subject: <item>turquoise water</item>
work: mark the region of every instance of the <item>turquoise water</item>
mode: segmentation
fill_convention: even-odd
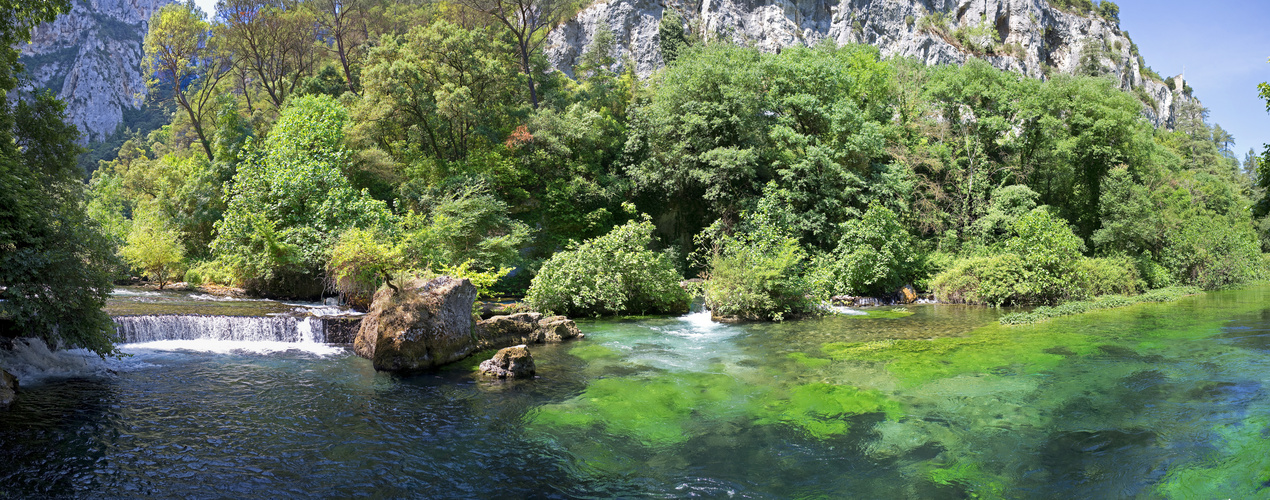
[[[775,324],[719,325],[700,314],[677,318],[579,322],[588,339],[557,346],[532,346],[540,376],[533,380],[500,383],[477,380],[470,371],[479,358],[436,373],[404,378],[381,374],[342,347],[175,343],[124,346],[134,356],[90,370],[51,376],[27,387],[16,406],[0,416],[0,497],[249,497],[610,498],[614,497],[821,498],[1270,498],[1270,287],[1192,296],[1171,304],[1143,304],[1018,327],[999,326],[993,309],[937,305],[909,306],[908,315],[840,316]]]

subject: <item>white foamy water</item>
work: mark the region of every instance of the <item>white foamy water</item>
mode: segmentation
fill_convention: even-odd
[[[85,349],[75,349],[52,351],[41,339],[14,339],[14,348],[10,351],[0,350],[0,366],[18,379],[20,386],[30,387],[50,380],[87,377],[109,377],[118,372],[139,370],[156,366],[138,358],[102,358],[96,354]]]
[[[737,363],[747,357],[733,342],[733,337],[743,333],[742,329],[712,321],[708,311],[700,311],[671,319],[644,321],[620,329],[624,335],[611,336],[612,340],[604,343],[627,353],[626,360],[635,363],[664,369],[687,371],[715,371],[721,366],[729,370],[735,369]]]
[[[156,291],[135,290],[129,289],[116,288],[112,290],[111,295],[124,297],[145,296],[161,296],[162,294]]]
[[[266,341],[244,341],[201,339],[192,340],[163,340],[126,344],[120,345],[120,350],[126,353],[142,356],[155,352],[199,352],[221,354],[270,354],[294,351],[322,357],[341,355],[348,351],[344,348],[310,341],[292,342]]]

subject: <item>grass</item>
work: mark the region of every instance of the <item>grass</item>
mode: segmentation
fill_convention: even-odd
[[[1128,306],[1142,302],[1173,302],[1184,296],[1196,294],[1200,291],[1197,287],[1169,287],[1149,291],[1136,296],[1112,295],[1102,296],[1089,301],[1074,301],[1051,307],[1047,306],[1039,307],[1030,312],[1010,313],[1002,316],[999,321],[1003,325],[1019,325],[1032,324],[1058,317],[1084,313],[1089,311]]]

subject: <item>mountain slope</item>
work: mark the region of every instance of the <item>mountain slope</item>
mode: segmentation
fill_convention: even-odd
[[[592,4],[553,32],[547,48],[548,59],[554,67],[570,73],[598,29],[606,26],[615,36],[619,60],[630,60],[639,74],[646,75],[664,65],[658,42],[658,25],[667,9],[676,9],[686,21],[685,29],[691,37],[706,41],[726,39],[768,51],[831,40],[839,44],[862,43],[877,46],[884,56],[912,57],[930,64],[960,64],[970,57],[984,58],[997,68],[1019,72],[1032,77],[1044,77],[1055,72],[1110,75],[1123,89],[1135,92],[1144,104],[1144,115],[1156,126],[1173,127],[1176,100],[1191,99],[1184,91],[1185,83],[1177,80],[1173,88],[1144,69],[1128,34],[1120,30],[1113,14],[1101,15],[1095,11],[1075,12],[1056,7],[1045,0],[809,0],[700,0],[696,2],[648,0],[605,0]]]

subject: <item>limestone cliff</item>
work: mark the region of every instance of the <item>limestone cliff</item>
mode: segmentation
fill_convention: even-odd
[[[124,118],[124,110],[139,109],[145,90],[145,79],[141,67],[143,55],[142,45],[151,13],[172,0],[74,0],[71,11],[60,16],[52,22],[41,25],[33,31],[31,43],[20,46],[21,60],[30,74],[33,86],[51,90],[67,104],[67,113],[70,121],[78,127],[86,141],[100,140],[113,133]]]
[[[688,0],[600,0],[552,32],[546,55],[554,66],[569,73],[600,26],[606,26],[614,35],[620,52],[616,58],[633,62],[636,72],[644,76],[664,65],[657,38],[658,24],[666,9],[677,9],[686,21],[686,29],[701,40],[727,39],[768,51],[796,45],[812,45],[826,39],[842,44],[861,43],[877,46],[884,57],[912,57],[930,64],[958,64],[970,57],[979,57],[999,68],[1041,78],[1056,71],[1071,74],[1091,69],[1116,79],[1122,89],[1134,91],[1144,103],[1144,115],[1156,126],[1172,127],[1175,100],[1191,98],[1182,93],[1183,84],[1173,91],[1162,81],[1143,77],[1141,63],[1128,36],[1116,24],[1095,14],[1066,12],[1042,0]]]

